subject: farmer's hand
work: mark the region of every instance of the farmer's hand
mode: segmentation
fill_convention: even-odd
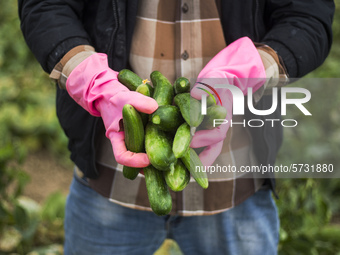
[[[149,114],[155,111],[158,107],[157,102],[153,99],[136,92],[131,91],[119,82],[117,77],[118,73],[109,68],[106,55],[100,53],[92,52],[91,54],[87,53],[86,59],[81,59],[81,56],[74,56],[65,66],[66,88],[70,96],[81,106],[92,115],[102,118],[106,129],[106,136],[110,139],[112,146],[114,155],[117,162],[123,165],[139,168],[145,167],[149,165],[150,161],[145,153],[134,153],[126,149],[124,135],[124,131],[120,131],[120,121],[122,118],[122,109],[125,104],[130,104],[136,108],[136,110]]]
[[[218,53],[201,71],[198,76],[197,83],[191,91],[191,96],[200,100],[201,96],[205,92],[196,88],[202,84],[207,84],[213,87],[217,85],[226,84],[232,85],[238,87],[245,95],[249,87],[253,88],[253,92],[260,88],[264,84],[266,75],[262,60],[256,48],[251,40],[247,36],[237,40]],[[197,131],[193,137],[191,144],[191,148],[207,147],[198,155],[205,166],[211,166],[221,152],[226,135],[229,128],[232,115],[232,108],[233,98],[231,93],[228,89],[222,88],[215,89],[218,95],[214,95],[216,99],[221,98],[220,104],[227,109],[227,123],[215,128],[211,130],[203,130]],[[212,90],[211,92],[215,94]]]

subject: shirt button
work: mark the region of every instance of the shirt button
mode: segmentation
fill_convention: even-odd
[[[187,60],[189,57],[189,55],[187,51],[186,50],[181,54],[181,58],[184,60]]]
[[[182,11],[183,13],[187,13],[189,9],[188,5],[186,4],[188,3],[184,3],[182,6]]]

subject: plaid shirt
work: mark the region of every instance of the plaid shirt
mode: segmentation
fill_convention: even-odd
[[[214,0],[191,1],[141,0],[130,55],[130,63],[134,71],[143,78],[147,78],[152,71],[157,70],[161,72],[172,82],[178,77],[182,76],[195,78],[208,61],[226,46],[224,39],[217,6]],[[233,207],[240,203],[256,192],[263,185],[263,179],[255,177],[251,174],[246,174],[236,179],[234,173],[219,173],[209,174],[209,187],[204,191],[193,179],[182,192],[171,192],[173,203],[171,214],[188,215],[207,215],[217,213]],[[133,182],[125,178],[122,173],[122,167],[114,159],[110,142],[103,134],[98,140],[97,161],[98,166],[114,171],[110,194],[110,201],[132,208],[151,211],[148,200],[144,177],[141,173]],[[253,152],[251,134],[241,125],[236,125],[229,129],[224,144],[222,152],[215,163],[221,166],[232,165],[238,167],[256,165],[257,161]],[[233,117],[234,122],[242,122],[243,119]]]
[[[150,1],[141,1],[136,24],[132,41],[132,46],[130,56],[130,61],[132,69],[142,77],[148,77],[153,70],[158,70],[163,74],[172,82],[178,77],[183,76],[188,78],[195,79],[199,73],[210,59],[226,46],[220,21],[218,12],[214,0],[202,1],[177,1],[154,0]]]

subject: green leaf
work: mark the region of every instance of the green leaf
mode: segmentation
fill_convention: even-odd
[[[44,203],[42,210],[42,214],[41,215],[43,219],[47,220],[52,221],[57,218],[59,218],[63,219],[65,215],[65,212],[66,196],[64,195],[60,192],[55,192],[48,196],[48,197]]]

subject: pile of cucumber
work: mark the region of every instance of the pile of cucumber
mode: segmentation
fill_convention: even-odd
[[[189,147],[192,137],[191,130],[200,126],[206,128],[212,128],[211,121],[212,117],[207,115],[211,112],[218,112],[217,118],[221,119],[226,117],[226,111],[222,106],[212,105],[208,107],[206,118],[201,113],[201,105],[200,101],[195,99],[190,96],[190,85],[189,80],[184,77],[177,78],[173,86],[165,76],[158,71],[152,72],[150,76],[153,86],[144,81],[136,74],[128,69],[122,69],[118,75],[118,80],[128,88],[132,90],[154,98],[159,106],[155,112],[149,115],[143,113],[139,113],[131,104],[126,104],[123,108],[123,123],[125,134],[125,141],[127,149],[133,152],[146,152],[151,164],[143,169],[150,205],[153,211],[158,215],[166,215],[172,210],[172,200],[169,192],[169,188],[174,191],[180,191],[184,189],[189,182],[191,175],[202,188],[206,189],[208,186],[208,180],[206,172],[200,171],[196,171],[203,169],[202,164],[194,149]],[[136,178],[141,169],[123,166],[123,175],[127,178],[132,180]],[[218,108],[217,110],[210,111],[211,107]]]

